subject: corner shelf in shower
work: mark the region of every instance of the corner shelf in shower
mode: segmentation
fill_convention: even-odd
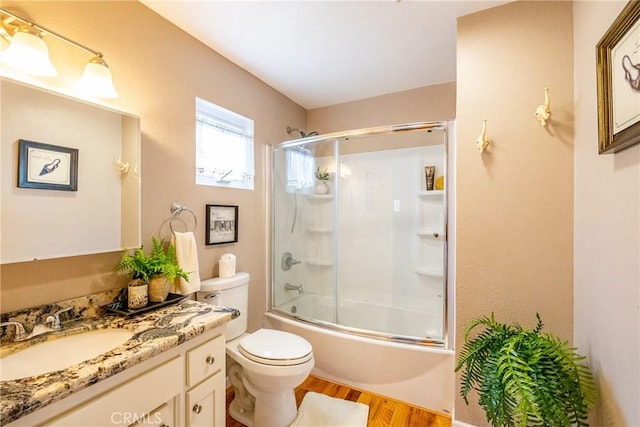
[[[417,267],[415,272],[419,275],[423,276],[434,277],[443,277],[443,274],[442,269],[435,268],[429,267]]]
[[[313,259],[309,259],[306,261],[308,265],[320,267],[333,267],[334,264],[332,259],[328,259],[312,258]]]
[[[444,196],[444,190],[431,190],[429,191],[422,191],[418,193],[418,197],[422,198],[429,197],[440,197]]]

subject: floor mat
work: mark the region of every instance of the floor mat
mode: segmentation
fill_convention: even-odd
[[[366,427],[369,409],[368,405],[339,399],[313,392],[307,392],[298,410],[298,415],[291,425],[291,427]]]

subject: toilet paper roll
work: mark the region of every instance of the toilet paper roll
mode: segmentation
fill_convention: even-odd
[[[219,277],[223,278],[227,278],[235,276],[236,264],[236,259],[235,255],[231,254],[225,254],[220,257],[219,264]]]

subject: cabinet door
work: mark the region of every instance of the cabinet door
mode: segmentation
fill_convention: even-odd
[[[190,427],[200,426],[205,427],[209,427],[213,426],[220,427],[225,427],[225,391],[224,374],[220,372],[186,393],[186,404],[185,408],[186,416],[186,425]]]
[[[160,427],[178,427],[178,422],[176,406],[176,398],[173,398],[147,414],[135,423],[131,425],[131,427],[135,426],[139,427],[151,424],[152,425]]]
[[[140,421],[149,413],[149,408],[155,408],[170,400],[181,393],[184,374],[182,357],[176,358],[129,381],[45,424],[64,427],[77,426],[83,427],[117,425],[122,426],[130,425]]]

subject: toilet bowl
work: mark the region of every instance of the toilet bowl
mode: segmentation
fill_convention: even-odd
[[[246,333],[247,327],[248,288],[249,278],[248,273],[237,273],[234,277],[210,279],[202,282],[201,290],[197,295],[197,300],[217,305],[238,308],[241,316],[229,322],[225,328],[228,378],[235,391],[235,397],[229,408],[229,414],[236,420],[250,427],[282,427],[290,425],[296,417],[297,411],[294,389],[306,379],[315,364],[311,344],[303,338],[291,333],[269,329],[260,329],[252,333]]]

